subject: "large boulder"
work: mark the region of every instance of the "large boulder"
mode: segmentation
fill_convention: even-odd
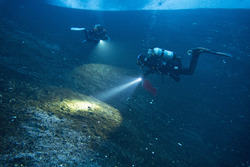
[[[66,117],[74,121],[74,126],[75,126],[85,132],[94,137],[100,137],[105,138],[113,130],[121,124],[122,118],[120,112],[116,109],[107,104],[92,97],[72,91],[68,89],[62,89],[56,89],[52,91],[49,91],[47,96],[45,96],[45,99],[41,99],[35,102],[36,106],[43,110],[54,113],[59,116]]]

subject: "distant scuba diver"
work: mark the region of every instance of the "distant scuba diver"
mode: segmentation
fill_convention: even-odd
[[[96,24],[93,29],[89,30],[88,30],[85,28],[72,27],[71,30],[76,31],[84,31],[85,37],[85,41],[84,39],[83,43],[86,42],[92,42],[97,43],[101,41],[101,40],[105,40],[109,41],[110,39],[110,38],[107,34],[106,28],[105,30],[100,24]]]
[[[167,75],[165,76],[169,76],[173,79],[178,82],[180,79],[180,75],[191,75],[194,73],[198,59],[199,55],[203,53],[207,53],[212,54],[229,57],[232,57],[231,54],[220,52],[213,51],[209,49],[200,47],[198,47],[187,51],[188,55],[192,56],[190,62],[189,67],[187,68],[183,67],[181,62],[181,58],[171,51],[159,48],[155,47],[157,48],[149,49],[148,52],[148,56],[145,56],[141,54],[138,57],[137,62],[136,64],[141,67],[141,68],[145,66],[149,68],[144,74],[143,77],[144,78],[150,74],[156,72],[162,74],[162,76]]]

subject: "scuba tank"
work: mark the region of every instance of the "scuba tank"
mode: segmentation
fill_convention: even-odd
[[[174,55],[175,54],[171,51],[163,49],[156,47],[157,48],[150,49],[148,50],[148,54],[150,55],[154,55],[158,56],[163,59],[168,60],[169,60],[173,59]]]

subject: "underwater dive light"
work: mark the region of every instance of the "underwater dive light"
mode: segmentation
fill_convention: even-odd
[[[142,78],[140,76],[137,80],[138,82],[142,81]]]

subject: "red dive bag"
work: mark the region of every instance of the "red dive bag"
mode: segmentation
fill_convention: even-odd
[[[153,86],[150,82],[149,80],[143,80],[143,88],[149,92],[154,96],[156,96],[158,92],[156,88],[154,87]]]

